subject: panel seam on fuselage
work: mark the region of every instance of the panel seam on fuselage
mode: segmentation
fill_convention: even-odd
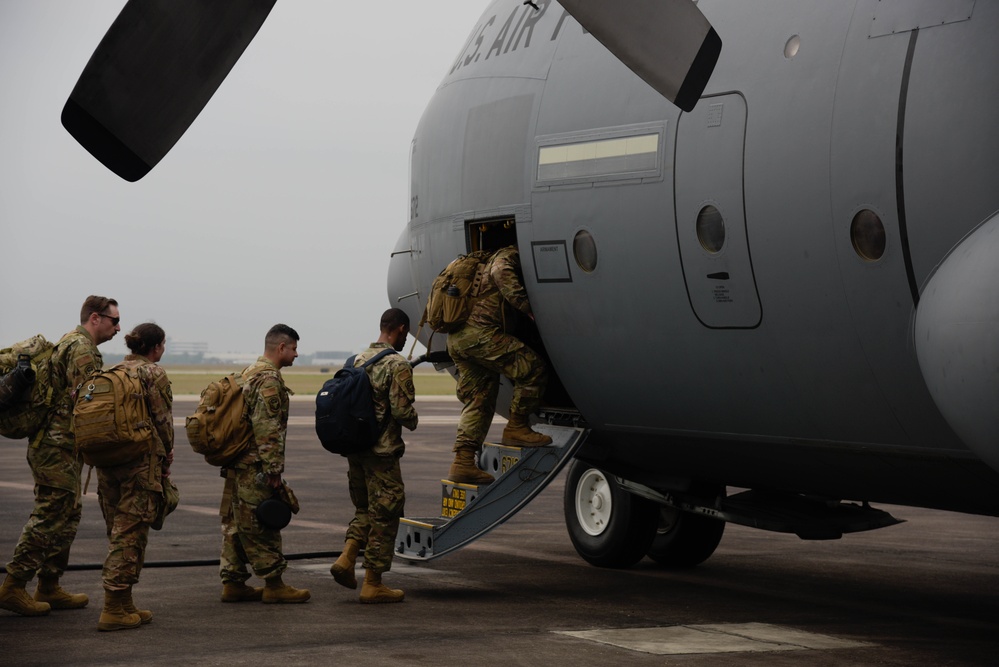
[[[905,208],[904,191],[903,154],[906,106],[912,62],[919,29],[917,28],[911,31],[903,72],[899,97],[896,138],[896,204],[901,246],[907,278],[914,306],[918,306],[919,300],[919,292],[910,251]]]

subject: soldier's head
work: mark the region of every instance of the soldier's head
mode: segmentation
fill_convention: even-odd
[[[392,346],[396,351],[400,351],[404,348],[410,328],[410,321],[409,317],[403,310],[396,308],[390,308],[383,313],[380,322],[380,333],[379,342],[385,342]]]
[[[158,362],[162,357],[165,347],[165,332],[158,324],[147,322],[138,325],[129,333],[125,337],[125,343],[132,353],[148,358],[154,362]]]
[[[87,297],[81,310],[81,325],[87,330],[97,345],[112,339],[120,329],[119,323],[120,319],[117,300],[101,296],[92,295]]]
[[[298,355],[297,346],[299,339],[298,333],[288,325],[282,324],[275,324],[267,333],[265,337],[265,347],[264,356],[279,368],[291,366]]]

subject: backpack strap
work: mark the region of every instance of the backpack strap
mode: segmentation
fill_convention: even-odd
[[[360,369],[364,369],[390,354],[397,354],[394,349],[391,348],[383,350],[368,360],[359,367]],[[390,409],[386,414],[385,424],[378,424],[379,432],[383,432],[387,425],[391,413]],[[357,355],[355,355],[348,361],[350,366],[354,365],[353,362]]]

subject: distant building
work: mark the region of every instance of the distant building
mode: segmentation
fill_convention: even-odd
[[[356,353],[348,351],[317,351],[312,356],[311,365],[320,366],[339,366],[343,364],[345,360]]]

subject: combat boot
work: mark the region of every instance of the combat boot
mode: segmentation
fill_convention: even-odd
[[[98,625],[98,631],[112,631],[137,628],[141,626],[141,618],[136,614],[126,612],[123,606],[124,600],[128,594],[128,590],[105,590],[104,607]]]
[[[221,597],[221,601],[227,603],[232,602],[261,601],[263,594],[263,587],[251,587],[242,582],[224,582]]]
[[[369,604],[378,603],[387,603],[402,602],[404,598],[404,591],[397,589],[390,589],[382,583],[382,577],[381,573],[377,573],[370,569],[367,569],[360,594],[360,602]]]
[[[310,599],[310,592],[306,589],[297,589],[283,583],[281,576],[266,579],[262,599],[265,604],[276,603],[303,603]]]
[[[342,586],[352,589],[357,589],[357,581],[355,572],[356,560],[360,546],[359,542],[353,539],[348,539],[341,554],[331,567],[330,571],[335,581]]]
[[[475,463],[474,450],[465,447],[455,450],[455,458],[449,470],[448,477],[450,481],[481,486],[489,485],[495,480],[490,474],[480,469]]]
[[[531,429],[526,415],[518,415],[512,414],[502,434],[502,444],[506,446],[526,448],[541,447],[552,444],[552,438]]]
[[[40,575],[34,596],[35,601],[48,603],[52,609],[63,610],[85,608],[89,601],[88,595],[83,594],[71,594],[60,587],[58,578],[44,577]]]
[[[152,621],[153,615],[150,610],[143,610],[135,608],[132,598],[132,588],[129,587],[122,605],[123,610],[127,613],[138,615],[142,624],[144,625],[149,623]]]
[[[25,616],[39,616],[48,615],[51,607],[48,603],[35,601],[25,590],[27,582],[17,579],[8,573],[0,589],[0,608]]]

